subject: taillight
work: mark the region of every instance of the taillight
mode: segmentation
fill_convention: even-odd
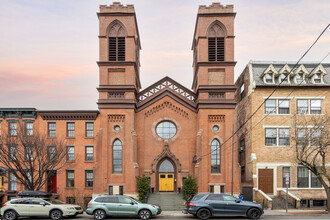
[[[5,203],[1,205],[3,206],[1,207],[4,207],[8,204]]]
[[[194,203],[188,202],[187,206],[197,206],[193,204]]]
[[[88,203],[88,206],[92,205],[92,203]]]

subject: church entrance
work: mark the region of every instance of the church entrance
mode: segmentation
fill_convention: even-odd
[[[176,181],[175,168],[172,161],[168,158],[166,158],[161,161],[160,160],[158,171],[158,191],[163,192],[174,192],[175,190]]]

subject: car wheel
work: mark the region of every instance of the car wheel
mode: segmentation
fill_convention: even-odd
[[[50,218],[53,220],[58,220],[62,218],[62,212],[59,210],[54,210],[50,212]]]
[[[149,219],[151,216],[151,212],[148,210],[144,209],[140,211],[139,214],[140,219]]]
[[[247,216],[248,218],[253,219],[259,219],[261,215],[261,211],[259,209],[255,208],[252,208],[248,211]]]
[[[206,209],[207,208],[204,208],[200,209],[197,213],[197,217],[200,219],[206,220],[210,218],[211,217],[211,213],[210,210]]]
[[[96,219],[101,220],[105,218],[106,216],[105,212],[102,210],[97,210],[95,211],[94,212],[94,219]]]
[[[15,220],[17,217],[17,215],[15,211],[9,210],[11,211],[6,211],[4,214],[5,219],[8,220]]]

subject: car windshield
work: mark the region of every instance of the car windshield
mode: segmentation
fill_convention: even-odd
[[[129,198],[138,203],[142,203],[141,202],[132,197],[129,197]]]

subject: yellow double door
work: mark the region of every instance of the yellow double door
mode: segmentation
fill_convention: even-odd
[[[174,191],[174,173],[160,173],[159,176],[159,191]]]

